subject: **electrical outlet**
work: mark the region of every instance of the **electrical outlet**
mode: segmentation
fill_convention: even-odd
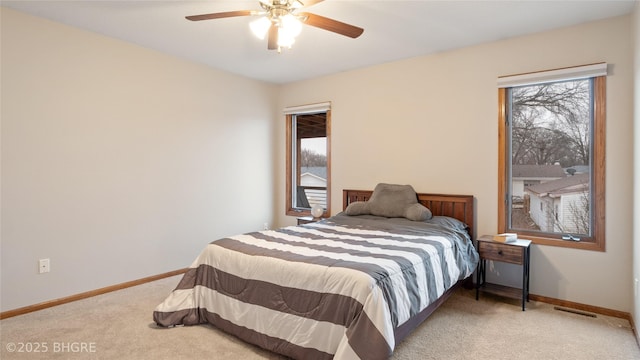
[[[263,225],[263,230],[269,230],[269,226],[268,222],[265,222]]]
[[[39,274],[51,272],[50,271],[50,259],[46,258],[48,259],[40,259],[39,262]]]

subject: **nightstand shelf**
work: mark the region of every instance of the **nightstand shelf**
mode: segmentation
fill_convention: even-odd
[[[478,300],[480,292],[484,292],[511,298],[520,299],[522,303],[522,310],[525,311],[525,305],[529,300],[530,249],[531,241],[519,239],[515,242],[505,243],[494,241],[491,236],[486,235],[477,239],[477,247],[480,257],[480,261],[477,272],[476,291],[476,300]],[[517,288],[489,283],[486,282],[486,264],[487,260],[497,261],[514,264],[522,266],[522,288]]]
[[[480,287],[478,289],[480,293],[489,293],[495,295],[503,296],[508,298],[521,299],[522,293],[522,289],[490,283],[485,283]]]

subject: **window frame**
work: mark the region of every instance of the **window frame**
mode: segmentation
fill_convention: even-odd
[[[298,208],[293,206],[292,172],[293,170],[293,147],[294,135],[292,129],[294,115],[304,115],[304,113],[297,114],[295,113],[286,113],[286,179],[285,214],[289,216],[311,216],[311,209]],[[331,216],[331,139],[331,109],[320,111],[326,113],[326,165],[327,169],[326,198],[326,206],[322,216],[323,218]],[[296,139],[296,149],[300,150],[300,139]]]
[[[517,233],[524,238],[531,240],[537,244],[597,251],[605,251],[605,179],[606,175],[605,158],[605,145],[606,135],[605,131],[606,117],[606,76],[593,76],[593,122],[592,126],[593,160],[591,173],[592,199],[591,207],[592,225],[592,236],[585,240],[578,241],[562,240],[561,235],[555,236],[524,231],[520,229],[513,229],[508,226],[509,212],[508,202],[509,176],[509,166],[505,161],[511,161],[510,145],[508,141],[508,101],[507,88],[503,87],[498,89],[498,139],[499,146],[498,157],[498,233],[512,232]]]

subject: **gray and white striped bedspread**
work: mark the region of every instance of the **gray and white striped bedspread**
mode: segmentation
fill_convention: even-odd
[[[395,348],[394,329],[428,306],[458,281],[471,275],[478,263],[478,256],[466,232],[445,227],[436,223],[360,216],[354,217],[339,214],[329,219],[316,223],[245,234],[217,240],[210,243],[193,263],[176,288],[154,311],[154,320],[159,326],[190,325],[209,323],[244,340],[269,350],[297,359],[387,359]]]

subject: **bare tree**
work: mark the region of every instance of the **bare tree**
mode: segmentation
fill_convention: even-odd
[[[580,196],[578,201],[570,203],[569,207],[569,211],[571,215],[572,221],[574,225],[575,233],[580,234],[590,234],[590,200],[587,192],[583,192]]]
[[[315,152],[309,149],[301,149],[301,165],[307,167],[326,167],[326,156]]]
[[[512,107],[511,111],[512,131],[512,157],[513,164],[536,164],[540,165],[560,162],[564,167],[580,164],[588,164],[589,160],[590,136],[589,132],[590,124],[590,93],[588,80],[582,80],[522,87],[512,88]]]

